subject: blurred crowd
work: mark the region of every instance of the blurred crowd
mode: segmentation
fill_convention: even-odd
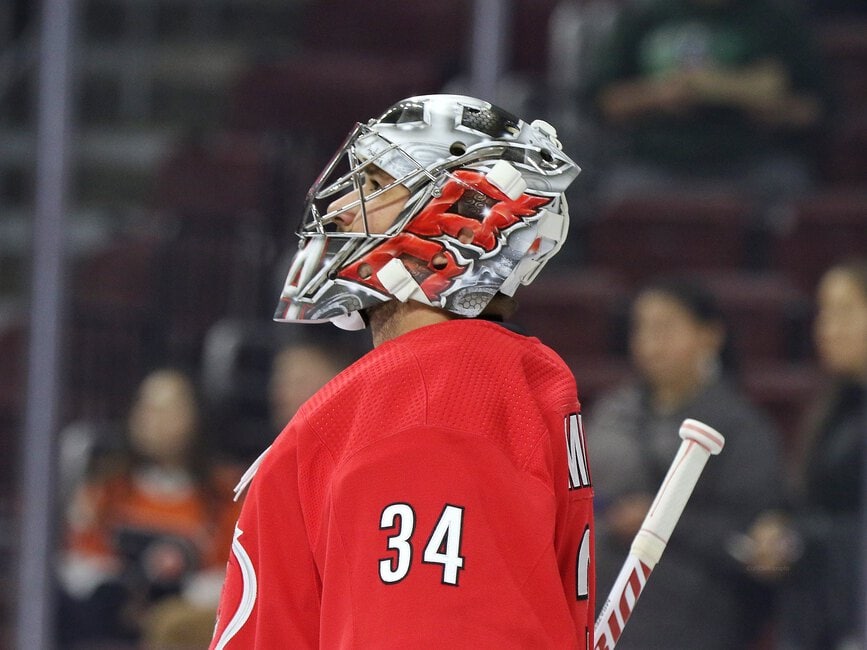
[[[522,115],[542,114],[558,127],[565,148],[585,169],[571,192],[573,235],[551,270],[567,281],[587,272],[595,261],[586,236],[612,207],[660,197],[737,197],[750,205],[744,260],[731,265],[748,273],[778,271],[767,241],[794,231],[794,205],[844,206],[820,215],[820,230],[841,233],[811,261],[797,255],[792,268],[817,270],[786,277],[808,300],[787,364],[810,366],[819,378],[782,416],[758,403],[746,385],[744,339],[769,333],[738,331],[708,276],[685,267],[685,250],[666,252],[671,274],[627,259],[607,260],[618,276],[604,291],[624,298],[611,339],[573,353],[587,427],[599,524],[597,544],[599,593],[606,594],[679,442],[676,429],[685,417],[699,418],[727,436],[724,454],[712,459],[618,647],[777,650],[865,650],[863,450],[867,440],[867,134],[861,100],[867,100],[867,39],[851,35],[867,23],[863,2],[746,0],[551,0],[542,19],[517,24],[498,103]],[[441,28],[450,11],[468,17],[467,3],[309,1],[297,3],[304,27],[292,25],[294,56],[260,62],[237,76],[224,124],[212,134],[192,128],[158,169],[145,219],[136,219],[110,245],[74,262],[72,281],[67,420],[60,434],[62,520],[56,573],[58,640],[62,648],[129,647],[177,650],[207,646],[238,507],[231,492],[245,470],[311,394],[368,348],[364,333],[348,339],[323,329],[302,336],[269,322],[306,184],[352,123],[340,117],[381,110],[403,95],[469,88],[459,62],[465,26]],[[581,372],[580,356],[617,356],[602,380]],[[568,322],[542,322],[541,338],[582,326],[582,313],[568,313]],[[844,70],[828,68],[827,36],[834,28],[839,61],[857,61]],[[378,31],[404,17],[411,27],[393,30],[393,42],[357,25],[378,22]],[[514,2],[516,22],[533,14],[533,2]],[[581,62],[557,59],[572,52]]]
[[[241,454],[221,454],[208,440],[213,428],[208,423],[197,375],[175,368],[159,368],[143,378],[124,422],[74,428],[61,439],[65,447],[64,484],[71,488],[62,497],[65,513],[58,567],[58,639],[61,647],[90,648],[97,646],[151,648],[155,650],[206,648],[213,632],[216,610],[240,504],[232,495],[251,459]],[[346,361],[331,348],[308,341],[273,346],[266,378],[257,386],[267,398],[267,410],[253,414],[262,429],[256,441],[266,441],[278,434],[301,404],[342,369]]]
[[[612,583],[680,441],[672,434],[685,417],[696,417],[726,433],[726,452],[710,463],[670,542],[659,576],[654,576],[618,647],[629,648],[709,648],[850,649],[865,647],[863,451],[867,436],[867,269],[865,258],[840,261],[825,269],[814,288],[813,353],[824,378],[789,435],[745,393],[736,356],[727,341],[729,330],[713,293],[695,274],[643,282],[630,306],[627,347],[634,378],[606,394],[588,408],[587,425],[600,519],[597,553],[599,587]],[[813,193],[823,184],[818,143],[830,124],[848,111],[833,92],[810,18],[789,4],[727,0],[650,0],[618,13],[600,42],[600,59],[584,89],[588,110],[596,119],[603,164],[595,178],[596,199],[602,204],[636,196],[687,191],[748,194],[764,208]],[[860,212],[861,223],[867,226],[867,211]]]
[[[813,338],[825,385],[815,394],[794,440],[798,447],[788,464],[780,450],[782,438],[772,422],[753,405],[738,386],[737,368],[727,362],[725,324],[711,293],[693,281],[680,278],[660,280],[641,289],[632,305],[629,336],[629,354],[635,369],[635,379],[600,399],[589,412],[587,428],[592,455],[599,523],[597,535],[597,564],[599,585],[612,584],[680,442],[673,434],[685,418],[694,417],[726,433],[726,450],[710,462],[674,533],[659,571],[635,611],[619,648],[720,648],[843,649],[864,647],[864,569],[862,503],[865,487],[863,453],[867,435],[867,259],[840,262],[825,272],[817,289]]]
[[[587,91],[590,106],[615,138],[611,144],[623,147],[599,175],[599,193],[605,199],[692,187],[710,191],[739,186],[769,201],[806,192],[815,183],[810,142],[829,111],[827,84],[817,46],[806,21],[790,8],[769,0],[657,0],[620,13],[602,43]]]

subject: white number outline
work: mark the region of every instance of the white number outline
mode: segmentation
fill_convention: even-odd
[[[463,507],[447,504],[444,508],[430,537],[424,549],[423,558],[423,563],[443,565],[442,584],[458,586],[459,573],[464,567],[464,558],[460,553],[462,542]],[[438,550],[444,546],[444,553]]]
[[[465,558],[461,554],[464,507],[446,503],[425,545],[421,563],[442,565],[441,584],[458,586],[459,573],[464,567]],[[396,533],[387,537],[387,549],[396,553],[390,557],[378,559],[379,577],[385,584],[395,584],[406,578],[412,566],[413,548],[411,539],[415,531],[416,518],[414,510],[410,504],[399,502],[387,505],[381,513],[379,525],[380,530],[391,530],[396,529]]]
[[[576,557],[576,600],[585,600],[589,598],[590,589],[589,578],[590,565],[591,561],[590,554],[591,530],[589,524],[586,525]]]
[[[410,570],[413,552],[410,539],[414,531],[415,523],[415,512],[409,504],[403,503],[395,503],[387,506],[382,510],[379,526],[381,530],[393,529],[398,525],[394,520],[399,519],[398,533],[388,537],[387,549],[397,552],[396,557],[380,559],[379,564],[379,574],[382,581],[387,584],[395,584],[403,580]]]

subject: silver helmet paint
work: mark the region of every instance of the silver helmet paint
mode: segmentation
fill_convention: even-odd
[[[414,300],[467,317],[478,316],[498,291],[511,297],[520,284],[529,284],[562,244],[568,230],[568,211],[564,192],[581,170],[563,151],[552,126],[540,120],[528,123],[482,100],[458,95],[427,95],[404,99],[365,124],[357,124],[308,192],[303,220],[298,229],[299,247],[292,261],[274,320],[293,322],[331,322],[345,330],[365,327],[360,311],[382,302]],[[410,194],[398,217],[384,232],[374,232],[367,219],[367,205],[398,184],[408,189]],[[362,223],[361,232],[345,232],[338,229],[339,216],[349,210],[356,210]],[[363,175],[374,167],[384,171],[395,180],[384,187],[367,188]]]

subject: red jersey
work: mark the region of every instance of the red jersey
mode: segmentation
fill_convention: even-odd
[[[481,320],[455,320],[415,330],[377,347],[334,379],[304,405],[264,456],[247,495],[235,533],[212,649],[341,648],[592,648],[593,642],[594,587],[592,491],[574,379],[561,358],[538,341]]]

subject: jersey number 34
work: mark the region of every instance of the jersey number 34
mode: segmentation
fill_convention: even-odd
[[[380,529],[395,531],[387,539],[387,548],[393,552],[392,556],[379,560],[379,577],[385,584],[393,584],[401,581],[408,575],[412,566],[414,552],[412,539],[415,532],[416,520],[414,509],[408,503],[393,503],[383,509],[380,519]],[[460,572],[464,565],[464,558],[461,554],[461,541],[464,507],[446,504],[425,544],[421,562],[428,564],[438,564],[442,566],[442,584],[457,586]]]

